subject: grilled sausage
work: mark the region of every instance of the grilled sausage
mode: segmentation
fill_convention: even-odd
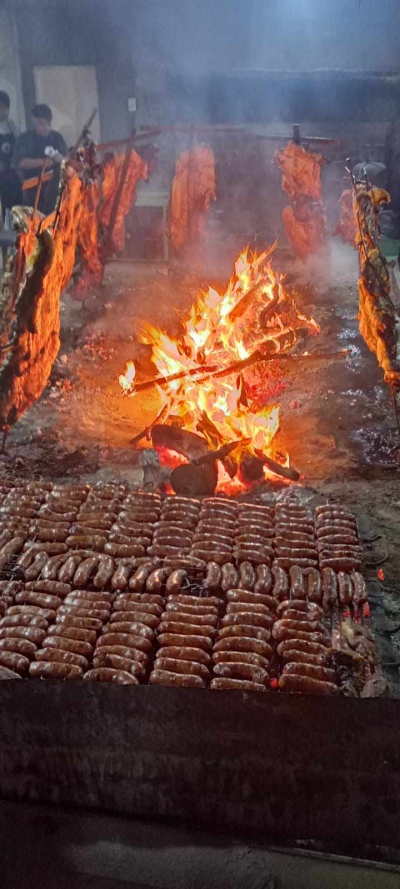
[[[134,660],[115,654],[110,653],[104,649],[97,650],[93,659],[93,664],[94,668],[109,667],[127,672],[139,679],[144,679],[146,672],[144,666]]]
[[[255,585],[257,575],[255,570],[250,562],[245,561],[241,563],[239,570],[239,579],[238,588],[246,590],[253,590]]]
[[[82,588],[86,587],[93,572],[97,569],[98,563],[98,556],[93,556],[83,560],[77,569],[74,576],[73,580],[75,587]]]
[[[263,669],[268,671],[269,663],[268,659],[257,654],[243,651],[238,652],[234,651],[219,651],[213,653],[212,658],[214,664],[223,663],[244,663],[260,667]]]
[[[149,678],[149,684],[152,685],[158,684],[170,686],[183,687],[197,687],[201,688],[205,687],[205,683],[203,679],[197,675],[187,675],[179,673],[168,672],[164,670],[157,669],[152,671]]]
[[[44,647],[49,648],[55,648],[59,650],[69,651],[76,654],[81,655],[86,658],[91,658],[93,651],[93,646],[87,642],[62,637],[55,635],[48,635],[45,640]]]
[[[155,593],[160,591],[164,583],[167,579],[170,572],[166,569],[160,568],[153,571],[148,577],[146,583],[146,588],[147,592]]]
[[[291,594],[294,598],[301,599],[307,599],[307,588],[304,575],[302,570],[297,566],[292,566],[289,570],[290,584],[290,588]]]
[[[158,656],[154,663],[154,670],[159,670],[177,674],[181,673],[187,675],[195,675],[207,681],[210,675],[209,671],[206,666],[197,662],[183,659]],[[160,655],[163,651],[161,649]]]
[[[338,584],[338,588],[339,602],[341,606],[348,607],[352,602],[352,596],[353,590],[351,580],[349,576],[341,572],[339,572],[337,576]]]
[[[182,569],[178,569],[173,571],[169,577],[166,584],[166,589],[167,593],[179,593],[183,583],[187,578],[188,576],[186,571]]]
[[[236,589],[230,589],[227,594],[227,599],[228,603],[238,603],[261,604],[274,612],[276,608],[276,601],[272,596],[259,593]]]
[[[268,594],[272,591],[273,585],[273,579],[272,574],[270,569],[267,565],[264,564],[257,566],[256,573],[257,578],[254,589],[255,593],[263,594]]]
[[[243,679],[262,684],[266,684],[269,679],[269,675],[266,670],[259,667],[242,662],[233,662],[229,664],[225,663],[215,664],[213,672],[215,677],[222,677],[232,679]]]
[[[78,666],[64,663],[35,661],[31,663],[29,669],[29,673],[31,677],[68,679],[81,679],[83,676],[83,671]]]
[[[331,695],[338,694],[339,690],[337,686],[330,682],[320,681],[311,677],[298,675],[282,674],[279,680],[279,687],[282,691],[292,693],[298,693],[322,695]]]
[[[130,673],[115,668],[99,667],[88,671],[83,678],[87,681],[112,682],[112,683],[126,685],[131,684],[138,685],[139,683],[138,679]]]
[[[154,565],[150,562],[137,568],[133,575],[129,578],[129,589],[134,591],[143,589],[148,578],[154,569]]]
[[[356,608],[367,602],[367,596],[365,582],[363,576],[359,572],[355,572],[351,575],[351,579],[353,590],[353,603]]]
[[[209,637],[201,635],[194,635],[181,632],[183,628],[179,625],[179,633],[172,633],[166,632],[159,635],[158,640],[160,647],[176,647],[187,648],[189,647],[202,649],[206,651],[210,651],[212,647],[212,639]]]
[[[235,690],[245,692],[266,692],[266,686],[261,684],[252,682],[248,680],[219,677],[212,680],[210,684],[210,689],[217,690]]]
[[[242,651],[257,654],[268,659],[272,656],[272,648],[267,642],[249,637],[227,637],[229,638],[224,638],[215,643],[213,654],[222,651],[233,651],[237,652]]]
[[[13,651],[8,651],[0,650],[0,666],[16,671],[19,674],[25,674],[29,668],[30,660],[25,656]]]
[[[188,647],[180,646],[163,646],[157,653],[158,658],[163,657],[173,659],[181,659],[196,663],[198,663],[208,667],[211,663],[210,655],[203,649],[187,646]]]
[[[329,567],[322,569],[321,575],[322,581],[322,603],[325,612],[328,612],[333,608],[337,607],[338,603],[338,593],[337,576],[333,569]]]
[[[101,589],[106,586],[112,577],[114,572],[114,563],[112,558],[107,556],[101,556],[97,564],[97,570],[93,579],[93,586],[97,589]]]
[[[221,567],[221,578],[222,576],[221,584],[222,590],[225,592],[230,589],[237,586],[238,580],[238,574],[235,567],[232,563],[228,562]]]
[[[219,589],[221,585],[222,581],[222,569],[217,563],[209,562],[207,567],[207,571],[206,576],[204,583],[204,588],[211,591]],[[168,591],[168,584],[167,589]]]
[[[279,567],[275,563],[272,569],[272,573],[274,581],[273,593],[273,597],[279,601],[286,599],[289,592],[289,582],[287,574],[283,568]]]
[[[56,620],[56,625],[63,624],[61,625],[84,629],[93,630],[97,633],[101,631],[103,625],[102,621],[94,617],[80,616],[76,615],[76,610],[62,614],[57,613]]]
[[[147,654],[151,652],[152,646],[150,641],[142,636],[135,635],[130,633],[112,633],[110,632],[98,639],[97,643],[97,647],[112,646],[121,646],[127,648],[137,649]]]
[[[316,655],[326,655],[329,646],[325,640],[315,639],[308,633],[304,638],[299,638],[299,636],[295,636],[294,638],[286,639],[279,643],[277,647],[277,653],[284,658],[286,652],[295,648],[299,651],[303,651],[307,654]]]
[[[35,660],[38,661],[64,663],[77,666],[83,670],[87,670],[89,666],[87,658],[69,651],[60,650],[55,648],[47,648],[45,647],[38,650],[35,655]]]
[[[332,683],[336,684],[336,674],[334,670],[322,665],[299,662],[288,662],[283,668],[282,675],[297,675],[309,677],[322,681],[332,682]]]

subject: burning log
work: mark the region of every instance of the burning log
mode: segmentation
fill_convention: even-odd
[[[176,494],[190,497],[207,496],[211,495],[215,492],[218,481],[218,472],[216,462],[212,462],[199,465],[194,463],[183,464],[177,467],[171,472],[170,481],[172,487]]]
[[[135,392],[144,391],[157,387],[162,387],[175,381],[198,376],[197,383],[201,383],[211,378],[219,378],[231,375],[259,363],[278,361],[285,361],[297,363],[304,361],[308,362],[334,360],[348,357],[350,352],[346,349],[328,353],[317,352],[298,355],[276,354],[263,353],[261,350],[257,350],[247,358],[233,363],[225,368],[199,366],[188,371],[182,371],[178,373],[164,376],[159,376],[149,380],[135,383]]]
[[[189,460],[194,460],[199,457],[202,457],[209,452],[207,442],[200,436],[174,425],[154,425],[151,431],[151,435],[152,443],[154,448],[161,447],[167,448],[175,452],[184,456]]]
[[[218,480],[218,474],[215,455],[210,459],[210,454],[207,443],[202,437],[176,426],[164,425],[155,425],[151,432],[153,447],[163,447],[185,456],[189,462],[181,465],[172,470],[170,477],[170,482],[176,494],[188,496],[199,496],[212,494],[216,488]]]
[[[325,161],[321,154],[309,152],[294,142],[289,142],[283,151],[276,151],[275,160],[283,172],[282,187],[292,200],[292,206],[285,207],[282,214],[286,234],[297,256],[303,259],[319,250],[323,246],[326,235],[326,218],[322,202],[321,168]]]

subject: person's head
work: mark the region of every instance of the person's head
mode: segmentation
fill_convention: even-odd
[[[33,126],[37,135],[42,136],[48,136],[51,130],[52,112],[49,106],[45,104],[37,104],[32,110]]]
[[[8,94],[4,91],[0,91],[0,121],[6,120],[8,118],[10,109],[10,98]]]

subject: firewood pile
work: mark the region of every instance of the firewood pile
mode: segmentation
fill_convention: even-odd
[[[4,678],[30,677],[95,680],[125,684],[151,683],[177,686],[264,692],[275,689],[287,692],[364,696],[380,676],[374,640],[371,633],[365,584],[360,570],[362,553],[355,518],[349,511],[328,505],[311,512],[290,499],[276,506],[233,501],[220,497],[201,500],[131,491],[124,485],[55,485],[43,482],[3,483],[0,487],[0,675]]]

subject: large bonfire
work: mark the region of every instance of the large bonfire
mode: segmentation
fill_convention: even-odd
[[[259,255],[253,255],[246,248],[236,260],[234,273],[223,295],[211,287],[205,292],[198,293],[187,316],[183,318],[180,335],[175,339],[159,328],[147,323],[141,331],[141,341],[151,346],[151,356],[160,377],[179,377],[157,385],[161,401],[162,422],[177,423],[189,431],[202,433],[212,448],[235,441],[240,442],[238,449],[254,454],[258,451],[274,457],[273,440],[279,427],[279,404],[256,405],[249,399],[246,387],[256,353],[268,356],[289,351],[296,345],[301,330],[314,334],[320,331],[315,321],[301,314],[293,298],[284,287],[283,276],[272,269],[271,258],[275,245]],[[136,366],[130,361],[119,380],[123,392],[133,397],[136,393]]]

